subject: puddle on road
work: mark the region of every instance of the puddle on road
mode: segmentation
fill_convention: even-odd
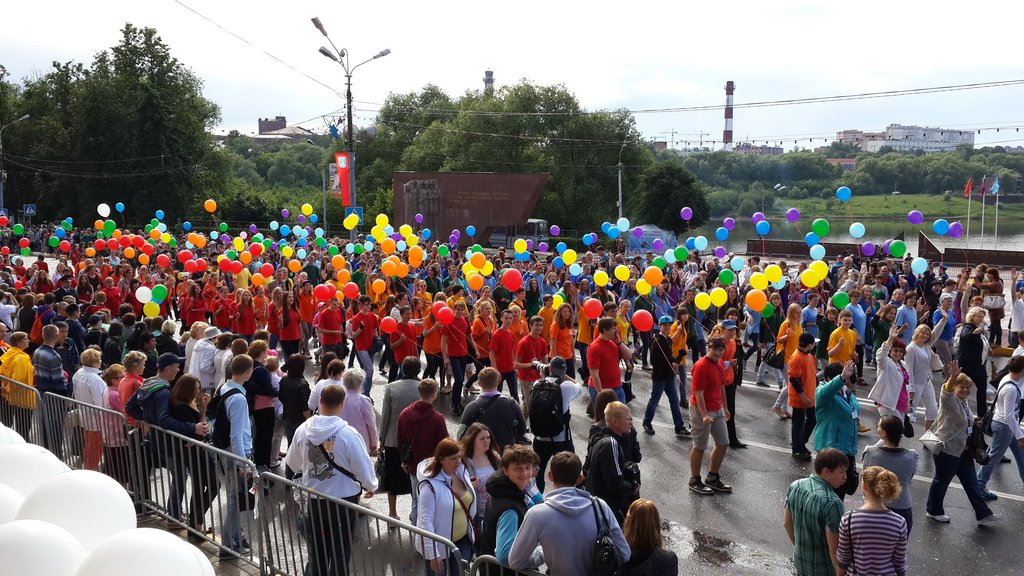
[[[793,565],[790,558],[754,549],[748,546],[693,530],[672,521],[662,521],[662,530],[666,543],[666,547],[674,551],[680,559],[681,572],[688,559],[722,568],[743,568],[760,573],[781,574],[794,574]]]

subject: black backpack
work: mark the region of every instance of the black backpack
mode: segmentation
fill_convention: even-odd
[[[616,576],[620,574],[624,563],[620,552],[613,537],[603,508],[595,496],[590,496],[597,529],[597,536],[592,553],[593,567],[591,574],[595,576]]]
[[[230,451],[231,441],[231,423],[226,411],[226,399],[242,392],[236,388],[231,389],[225,393],[222,393],[223,387],[217,391],[207,406],[207,420],[213,422],[213,428],[211,436],[212,444],[215,448]]]
[[[566,416],[563,412],[563,400],[560,382],[549,378],[545,378],[538,381],[532,389],[529,402],[530,425],[531,431],[536,437],[551,438],[563,432],[566,427]]]

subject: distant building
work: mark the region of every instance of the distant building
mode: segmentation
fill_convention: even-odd
[[[655,141],[652,143],[655,151],[660,151],[668,149],[668,143],[665,141]]]
[[[974,147],[974,130],[960,131],[934,127],[910,126],[891,124],[883,132],[866,132],[858,130],[844,130],[836,133],[836,141],[858,145],[866,152],[877,152],[884,147],[903,152],[921,151],[928,153],[954,150],[961,146]]]
[[[848,158],[829,158],[825,161],[834,166],[841,166],[844,172],[854,171],[856,167],[856,160]]]
[[[287,126],[286,116],[277,116],[274,118],[260,118],[258,121],[258,134],[265,134],[286,128]]]
[[[733,153],[759,156],[778,156],[783,154],[784,150],[781,146],[763,145],[756,145],[748,143],[738,143],[733,146]]]

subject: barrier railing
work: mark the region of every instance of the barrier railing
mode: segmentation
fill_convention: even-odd
[[[315,576],[333,574],[402,576],[423,573],[426,564],[419,550],[434,545],[444,559],[437,574],[448,574],[453,561],[457,573],[464,574],[468,567],[454,542],[360,505],[354,501],[332,497],[276,475],[265,473],[260,476],[261,490],[258,494],[258,513],[263,522],[267,568],[271,574],[304,575]]]
[[[2,376],[0,376],[0,421],[6,426],[14,430],[24,438],[26,442],[42,445],[42,431],[39,425],[40,415],[40,408],[42,404],[40,393],[33,387]]]
[[[469,576],[544,576],[543,573],[531,570],[514,570],[501,564],[495,556],[483,555],[475,558],[470,568]]]

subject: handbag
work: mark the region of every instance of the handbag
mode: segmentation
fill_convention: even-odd
[[[904,416],[903,425],[903,433],[904,437],[908,438],[912,438],[915,436],[915,432],[913,426],[910,416],[908,414]]]
[[[972,430],[967,440],[966,449],[975,462],[981,465],[989,463],[988,446],[984,436],[984,424],[982,418],[975,418]]]
[[[938,355],[934,350],[930,350],[930,368],[932,372],[936,372],[944,370],[944,365],[941,359]]]
[[[777,349],[774,343],[764,353],[763,362],[768,366],[775,369],[782,369],[785,364],[785,359],[784,352],[779,352]]]
[[[944,442],[931,430],[927,430],[920,438],[920,441],[924,448],[933,454],[937,454],[943,451],[945,446]]]
[[[990,294],[983,297],[983,307],[990,310],[997,309],[1001,310],[1001,309],[1005,308],[1005,299],[1003,294]]]
[[[378,479],[378,486],[385,486],[388,480],[387,477],[387,469],[385,455],[386,448],[381,447],[374,465],[375,473]]]

